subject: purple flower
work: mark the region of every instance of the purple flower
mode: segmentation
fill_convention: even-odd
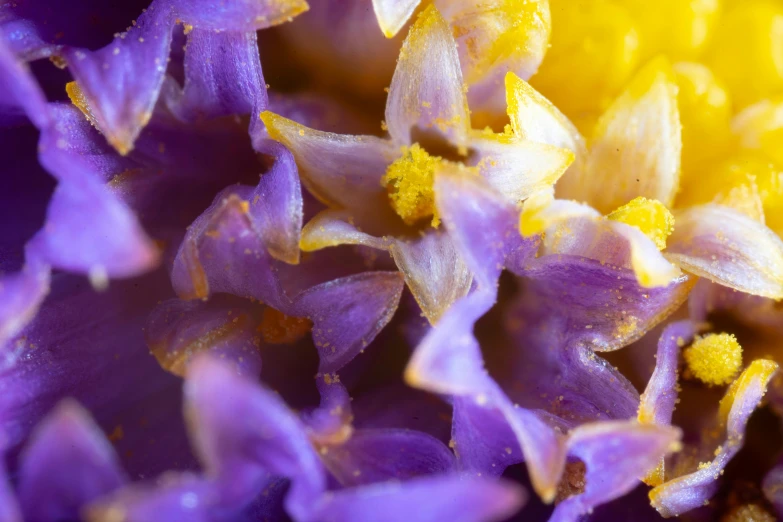
[[[693,158],[693,102],[701,99],[693,66],[669,65],[669,55],[628,67],[629,82],[599,114],[566,114],[527,82],[543,62],[561,5],[543,0],[442,1],[304,0],[157,0],[114,7],[93,1],[27,1],[0,5],[0,130],[4,154],[0,238],[0,522],[193,520],[215,522],[263,520],[330,521],[655,520],[666,517],[763,519],[783,514],[781,448],[757,424],[779,424],[783,395],[778,370],[783,288],[783,244],[774,226],[778,186],[766,176],[778,159],[774,103],[761,101],[736,117],[737,150],[756,147],[772,159],[741,184],[692,206],[679,200],[682,150]],[[618,1],[606,15],[628,46],[638,30],[649,53],[651,30],[634,9]],[[596,121],[593,135],[584,135],[584,119]]]

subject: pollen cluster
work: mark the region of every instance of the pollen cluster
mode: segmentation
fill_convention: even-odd
[[[666,239],[674,231],[674,218],[670,211],[659,201],[642,197],[637,197],[608,215],[609,219],[627,224],[637,228],[653,241],[659,250],[663,250],[666,246]]]
[[[402,147],[402,153],[400,157],[390,164],[382,181],[387,188],[390,204],[395,211],[403,220],[407,224],[412,225],[423,219],[432,217],[432,226],[438,226],[440,220],[435,206],[433,185],[434,181],[434,174],[437,167],[443,160],[439,157],[428,154],[417,142],[409,147]]]
[[[733,334],[720,333],[722,334],[711,334],[699,338],[684,352],[684,356],[687,368],[694,377],[709,385],[724,385],[730,383],[739,370],[742,364],[742,348]]]

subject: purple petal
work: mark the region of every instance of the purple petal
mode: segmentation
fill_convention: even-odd
[[[17,59],[5,41],[4,34],[0,30],[0,92],[4,93],[0,105],[0,122],[13,121],[26,115],[39,129],[47,126],[49,122],[49,116],[44,95],[28,68],[21,60]]]
[[[250,210],[251,202],[243,197],[252,195],[251,187],[235,186],[226,189],[217,195],[213,203],[189,228],[176,256],[172,272],[172,283],[178,295],[184,299],[205,298],[214,293],[229,293],[242,297],[252,297],[281,310],[287,301],[279,281],[272,268],[274,262],[270,257]]]
[[[208,352],[229,362],[237,374],[257,378],[261,371],[260,342],[258,332],[259,321],[255,314],[244,303],[188,301],[173,299],[159,304],[151,313],[145,329],[145,337],[150,350],[163,368],[179,376],[184,376],[191,361],[201,353]]]
[[[255,32],[214,31],[209,29],[195,28],[188,33],[184,66],[185,70],[185,88],[180,92],[175,91],[167,101],[170,109],[183,121],[193,121],[229,115],[241,115],[252,114],[254,122],[267,105],[267,97]],[[261,5],[269,2],[256,2]]]
[[[186,388],[187,415],[190,422],[193,443],[208,474],[219,479],[224,502],[235,503],[239,506],[251,500],[258,492],[266,477],[267,472],[291,478],[292,484],[286,502],[288,512],[296,518],[304,516],[324,489],[325,483],[323,468],[300,422],[274,394],[235,374],[231,369],[207,357],[195,360],[188,373]]]
[[[340,491],[328,494],[320,505],[316,519],[325,522],[388,522],[403,520],[411,522],[434,522],[446,520],[457,522],[468,522],[502,520],[516,512],[524,502],[525,497],[521,489],[508,483],[492,480],[451,475],[445,475],[412,480],[402,483],[395,482],[378,484]]]
[[[640,337],[678,308],[686,298],[692,284],[688,278],[682,278],[665,287],[645,288],[640,286],[631,270],[617,268],[599,261],[567,255],[548,255],[532,261],[523,273],[526,278],[526,292],[528,305],[537,308],[541,314],[559,318],[560,324],[557,330],[566,341],[564,345],[581,343],[597,351],[609,351],[623,347]]]
[[[351,487],[391,480],[406,481],[418,476],[452,472],[455,466],[454,454],[444,444],[430,435],[412,430],[356,430],[344,444],[331,447],[323,456],[324,464],[344,487]]]
[[[13,338],[32,320],[49,291],[50,277],[49,267],[40,261],[33,254],[20,272],[0,277],[0,352],[5,352],[6,343]],[[13,354],[3,354],[10,358]]]
[[[310,289],[298,296],[293,305],[296,315],[304,315],[313,321],[313,338],[320,357],[319,372],[328,373],[337,371],[371,343],[376,336],[391,319],[397,308],[404,285],[401,276],[395,272],[368,272],[328,282]]]
[[[77,92],[69,93],[75,104],[80,107],[113,146],[124,156],[130,151],[141,130],[149,120],[163,82],[171,41],[171,23],[173,15],[170,8],[163,2],[156,2],[138,17],[136,24],[118,37],[109,45],[96,51],[65,49],[63,55],[76,81]]]
[[[0,521],[5,522],[23,522],[21,511],[19,507],[12,488],[7,476],[4,459],[0,458]]]
[[[691,208],[677,214],[675,231],[669,239],[669,245],[666,251],[666,257],[692,273],[742,292],[777,299],[783,298],[783,242],[776,234],[759,222],[730,208],[710,204]]]
[[[495,286],[508,257],[516,265],[525,263],[534,256],[538,247],[538,238],[523,239],[518,232],[519,212],[513,204],[509,203],[480,178],[457,170],[443,170],[436,176],[435,187],[438,210],[445,225],[458,250],[480,284],[490,287]]]
[[[226,30],[255,31],[285,22],[307,10],[308,6],[306,0],[293,0],[279,1],[235,0],[231,2],[215,2],[211,0],[171,0],[177,14],[185,23],[204,29],[213,31]]]
[[[650,499],[653,506],[665,517],[676,516],[702,505],[716,493],[720,485],[718,480],[729,461],[737,454],[744,444],[744,433],[750,416],[762,400],[770,380],[777,369],[778,365],[772,361],[760,359],[752,362],[729,388],[721,402],[715,428],[705,430],[705,435],[698,447],[694,465],[704,460],[708,461],[706,465],[699,464],[697,470],[672,478],[650,491]]]
[[[581,515],[590,513],[596,506],[621,496],[632,490],[638,483],[640,478],[650,471],[663,456],[674,448],[681,434],[677,428],[642,425],[632,422],[615,421],[590,424],[576,428],[569,436],[569,455],[579,458],[586,465],[585,488],[584,492],[568,498],[558,504],[550,520],[554,522],[577,521]]]
[[[25,517],[31,520],[54,520],[77,519],[83,507],[92,501],[120,487],[126,480],[113,449],[104,435],[85,410],[75,402],[63,402],[38,427],[22,457],[19,474],[18,494]]]

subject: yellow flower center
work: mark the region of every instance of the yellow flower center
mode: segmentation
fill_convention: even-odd
[[[440,220],[435,205],[433,184],[435,169],[443,162],[442,158],[428,154],[417,142],[411,146],[402,148],[402,155],[389,166],[382,182],[387,188],[390,204],[395,211],[403,220],[407,224],[412,225],[425,218],[432,217],[432,226],[438,227]]]
[[[734,335],[722,333],[723,334],[710,334],[706,336],[697,338],[695,342],[684,353],[684,358],[688,369],[696,378],[709,385],[722,385],[730,383],[739,370],[742,364],[742,349]]]
[[[659,250],[663,250],[666,246],[666,240],[674,229],[674,218],[669,210],[659,201],[642,197],[637,197],[614,211],[607,216],[609,219],[627,224],[637,228],[653,241]]]

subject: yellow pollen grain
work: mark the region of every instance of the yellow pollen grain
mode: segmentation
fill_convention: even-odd
[[[289,316],[271,307],[266,307],[263,312],[261,322],[257,329],[260,332],[265,343],[272,344],[291,344],[302,338],[312,330],[312,322],[305,318]]]
[[[659,250],[664,250],[668,236],[674,231],[674,218],[670,211],[660,202],[654,199],[648,199],[644,197],[637,197],[614,211],[607,216],[610,220],[621,222],[636,227],[652,240]]]
[[[696,378],[709,385],[723,385],[731,382],[739,370],[742,364],[742,349],[735,336],[731,334],[721,333],[698,337],[691,347],[685,350],[684,357],[689,372]]]
[[[406,224],[412,225],[425,218],[432,217],[431,225],[437,227],[440,222],[434,199],[434,174],[437,167],[443,160],[439,157],[428,154],[417,142],[409,147],[403,147],[401,156],[388,167],[382,182],[386,187],[391,206]]]

